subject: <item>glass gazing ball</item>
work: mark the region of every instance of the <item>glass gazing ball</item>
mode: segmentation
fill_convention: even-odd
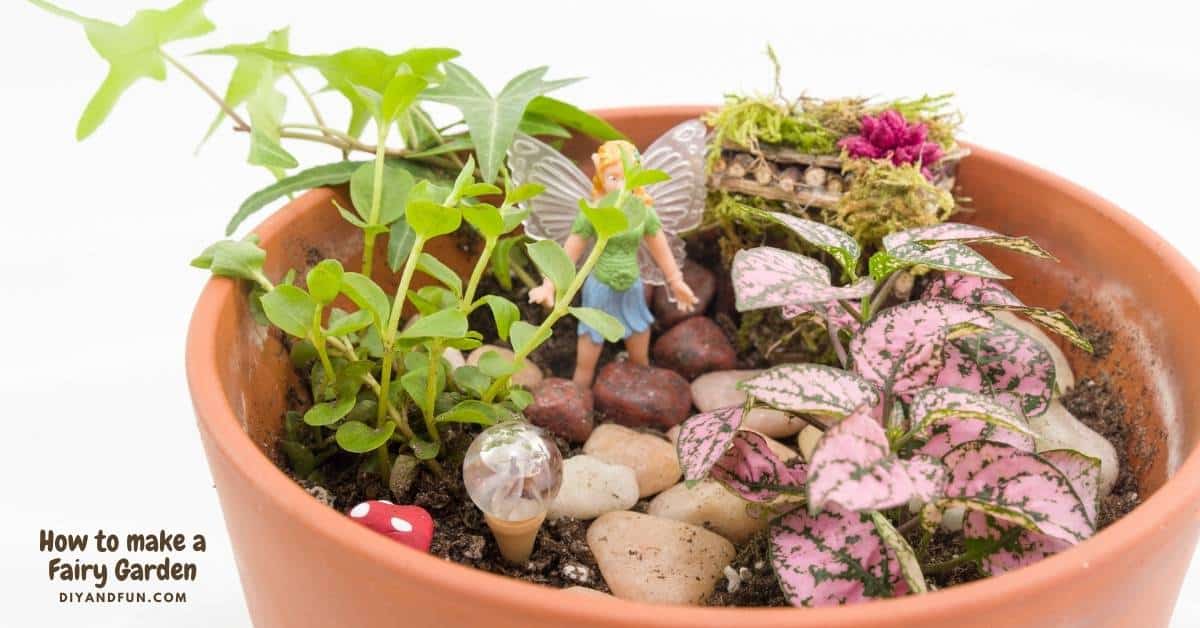
[[[482,431],[467,449],[463,464],[463,478],[466,489],[472,500],[485,514],[506,521],[523,521],[543,514],[556,496],[562,482],[562,457],[557,447],[540,428],[527,423],[513,421],[497,424]]]

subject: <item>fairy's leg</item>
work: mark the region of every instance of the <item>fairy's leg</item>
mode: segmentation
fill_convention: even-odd
[[[582,333],[578,335],[577,346],[577,361],[573,381],[582,389],[590,389],[593,381],[595,368],[604,345],[592,341],[588,334]]]
[[[629,360],[635,364],[645,366],[649,366],[649,351],[650,329],[630,335],[625,341],[625,345],[629,356]]]

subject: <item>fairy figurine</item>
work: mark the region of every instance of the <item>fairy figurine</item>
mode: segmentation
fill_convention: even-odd
[[[639,160],[644,168],[665,171],[671,179],[632,191],[644,209],[644,216],[623,233],[611,238],[582,288],[582,306],[603,310],[625,325],[624,342],[631,362],[648,366],[650,327],[654,319],[647,305],[645,285],[667,285],[669,297],[681,311],[692,311],[698,299],[683,279],[681,265],[685,255],[679,233],[697,227],[702,217],[706,190],[703,159],[706,129],[700,120],[690,120],[676,126],[652,143]],[[540,183],[546,190],[529,202],[530,213],[524,224],[526,234],[535,239],[550,238],[560,243],[572,261],[578,263],[589,249],[596,233],[579,208],[579,199],[597,200],[624,187],[624,154],[639,159],[636,148],[627,141],[606,141],[592,156],[595,173],[591,180],[570,160],[549,145],[525,135],[518,135],[508,152],[508,163],[515,184]],[[577,358],[573,381],[583,388],[590,388],[604,341],[600,332],[581,321],[578,325]],[[553,306],[556,286],[547,278],[529,293],[530,302]]]

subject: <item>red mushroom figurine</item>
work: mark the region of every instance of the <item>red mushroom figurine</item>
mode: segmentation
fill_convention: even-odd
[[[370,529],[403,544],[428,553],[432,541],[434,526],[433,519],[426,510],[418,506],[401,506],[385,500],[372,500],[357,504],[348,513],[350,518]]]

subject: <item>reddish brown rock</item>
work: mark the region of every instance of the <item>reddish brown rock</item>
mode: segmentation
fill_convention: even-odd
[[[653,358],[655,363],[675,371],[687,378],[692,379],[706,372],[732,369],[736,363],[736,351],[719,326],[707,317],[694,317],[677,324],[655,341],[653,348]]]
[[[679,322],[691,317],[701,315],[705,312],[712,300],[716,291],[716,279],[713,272],[690,260],[686,260],[682,268],[683,278],[697,298],[696,307],[690,312],[683,312],[668,298],[669,290],[667,286],[655,286],[653,293],[652,309],[658,326],[662,329],[669,329]]]
[[[572,380],[551,377],[543,380],[533,388],[533,402],[525,408],[524,413],[533,424],[544,428],[572,442],[584,442],[593,430],[593,396],[591,391],[578,387]]]
[[[596,409],[609,420],[631,427],[656,426],[665,429],[680,423],[690,416],[691,404],[690,386],[683,377],[671,370],[649,366],[640,366],[627,361],[611,362],[600,370],[593,388]]]

